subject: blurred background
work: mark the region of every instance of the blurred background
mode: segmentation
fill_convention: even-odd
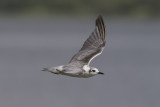
[[[33,0],[1,0],[0,3],[0,106],[3,107],[73,107],[107,107],[160,107],[160,43],[160,0],[93,0]],[[68,63],[71,57],[80,49],[84,42],[95,28],[95,20],[100,13],[103,16],[107,32],[107,42],[106,47],[102,54],[93,60],[91,66],[97,67],[100,71],[105,73],[105,75],[99,75],[88,79],[76,78],[51,74],[51,73],[41,71],[42,68],[47,67],[56,66]]]
[[[62,15],[68,16],[72,15],[76,15],[80,16],[85,15],[91,16],[90,15],[100,14],[100,13],[107,16],[122,16],[141,17],[149,17],[154,18],[158,16],[160,16],[160,1],[158,0],[116,0],[112,1],[108,0],[91,0],[93,1],[87,0],[41,0],[1,0],[0,3],[0,13],[5,14],[9,14],[13,15],[17,14],[24,15],[31,15],[29,16],[36,15],[45,15],[49,16]]]

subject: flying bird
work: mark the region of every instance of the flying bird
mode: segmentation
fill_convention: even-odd
[[[89,66],[90,62],[97,56],[101,54],[104,48],[106,43],[105,28],[104,22],[102,17],[100,14],[96,20],[96,24],[95,29],[84,43],[82,47],[79,51],[79,52],[74,55],[71,59],[68,64],[55,67],[45,68],[42,69],[42,71],[47,71],[55,74],[59,74],[73,77],[86,78],[94,76],[98,74],[105,74],[101,72],[97,69],[97,68]]]

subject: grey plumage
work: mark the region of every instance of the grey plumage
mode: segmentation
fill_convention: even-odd
[[[74,63],[78,61],[79,62],[82,64],[89,64],[89,63],[93,57],[102,52],[105,46],[106,41],[105,32],[105,28],[103,20],[101,16],[99,15],[97,19],[96,20],[96,27],[95,29],[89,37],[84,43],[82,47],[77,54],[75,54],[72,58],[69,63]]]
[[[89,67],[89,64],[93,58],[94,58],[100,54],[101,54],[105,46],[106,42],[105,30],[105,26],[101,15],[100,14],[96,20],[96,27],[95,29],[84,43],[82,47],[79,51],[79,52],[74,55],[69,62],[69,64],[56,67],[46,68],[43,69],[43,71],[48,71],[52,73],[57,74],[65,75],[75,77],[81,77],[85,78],[93,76],[97,74],[104,74],[100,72],[99,72],[97,68],[91,67]]]

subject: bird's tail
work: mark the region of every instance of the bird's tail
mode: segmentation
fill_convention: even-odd
[[[47,68],[44,68],[40,71],[51,71]]]
[[[53,68],[54,69],[48,68],[43,68],[42,71],[47,71],[55,74],[59,74],[59,70],[58,72],[57,70]]]

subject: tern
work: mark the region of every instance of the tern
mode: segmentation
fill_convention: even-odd
[[[55,74],[59,74],[67,76],[83,78],[86,78],[94,76],[98,74],[105,74],[101,72],[97,69],[97,68],[89,66],[90,62],[97,56],[101,54],[104,48],[106,43],[105,28],[104,22],[102,17],[100,14],[96,20],[95,25],[96,25],[94,30],[84,43],[82,47],[79,51],[79,52],[74,55],[71,59],[68,64],[55,67],[45,68],[42,69],[42,71],[47,71]]]

